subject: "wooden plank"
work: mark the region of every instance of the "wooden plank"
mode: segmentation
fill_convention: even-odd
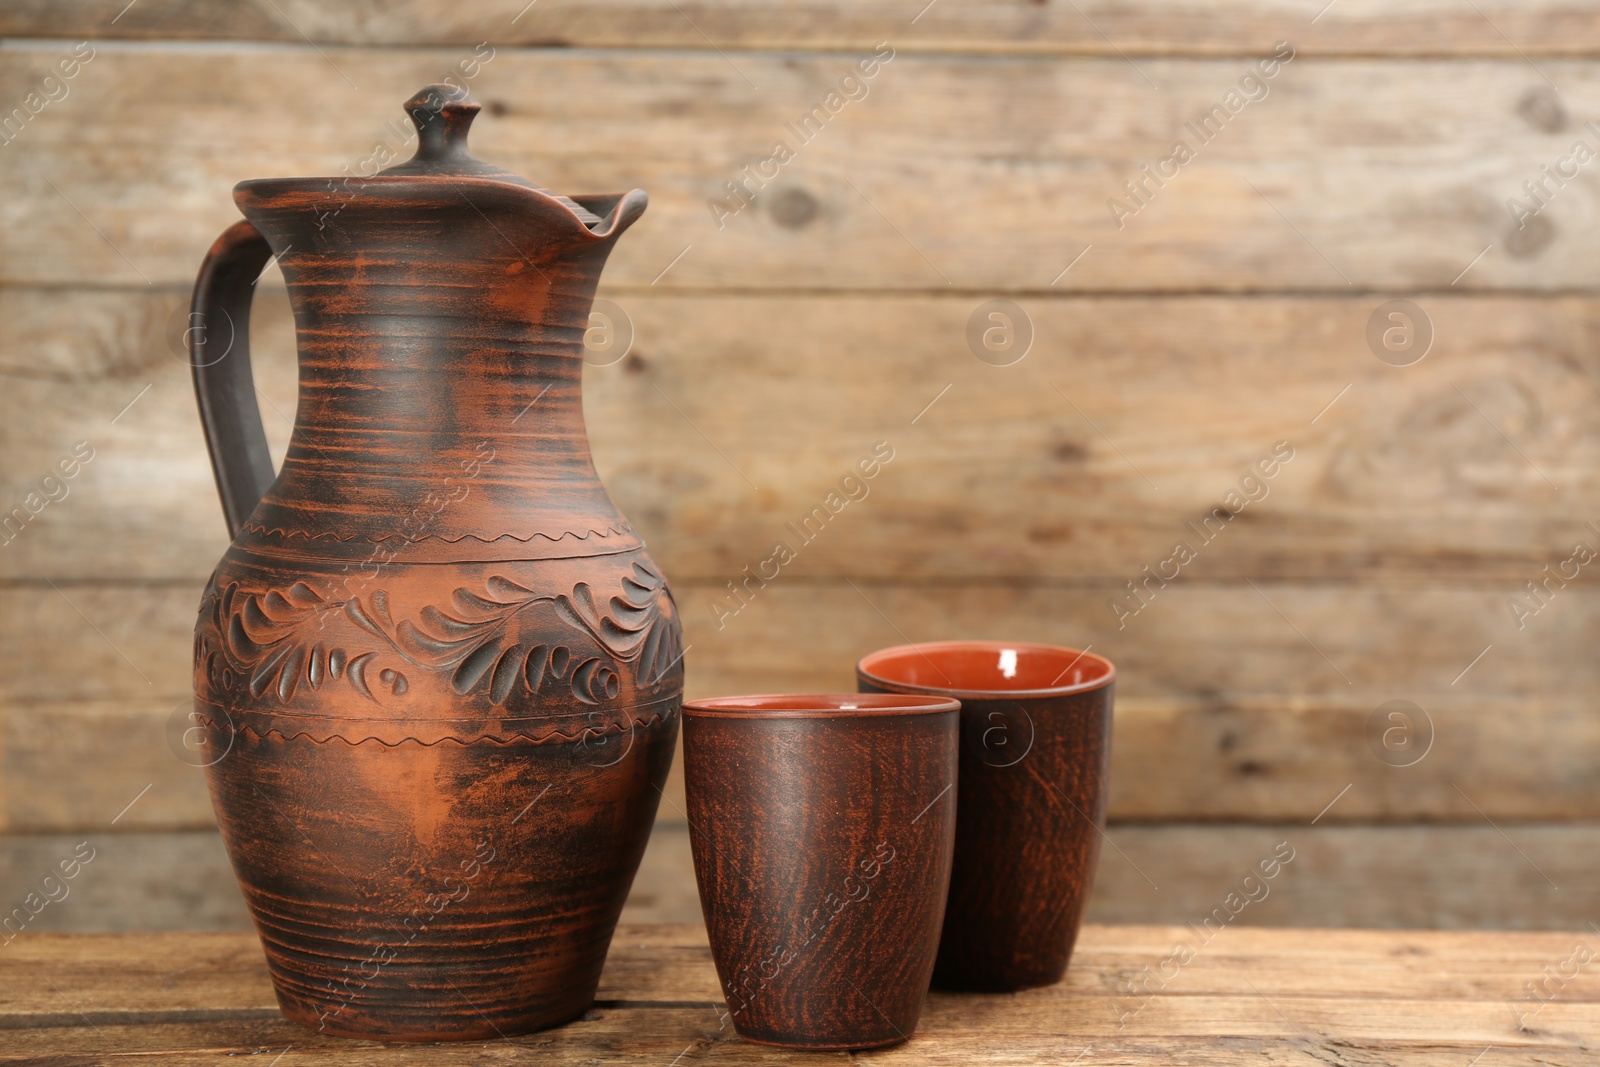
[[[607,274],[611,284],[658,288],[955,289],[966,291],[1325,291],[1470,288],[1561,290],[1593,284],[1594,183],[1570,181],[1521,229],[1505,202],[1571,153],[1600,94],[1600,68],[1573,60],[1388,61],[1302,58],[1278,70],[1261,100],[1230,115],[1222,102],[1253,69],[1244,58],[1125,60],[898,56],[806,141],[788,130],[854,71],[857,54],[742,55],[736,66],[713,52],[504,51],[472,83],[488,109],[473,140],[481,155],[561,190],[648,188],[654,201],[646,222],[622,242]],[[461,50],[105,44],[76,77],[66,98],[39,111],[0,156],[0,177],[12,193],[0,210],[0,282],[188,285],[202,251],[236,215],[228,191],[242,177],[358,172],[380,143],[404,150],[399,101],[461,60]],[[61,42],[24,42],[0,54],[0,91],[23,100],[62,58]],[[726,218],[708,206],[743,169],[771,158],[778,139],[794,154],[748,208]],[[1181,137],[1195,154],[1130,219],[1111,209],[1124,184],[1170,156]],[[1229,119],[1203,143],[1184,127],[1216,107]],[[1526,95],[1551,92],[1544,78],[1560,86],[1565,106],[1523,106]]]
[[[1099,55],[1234,54],[1298,35],[1313,54],[1452,55],[1573,55],[1600,52],[1600,21],[1591,7],[1571,0],[1485,1],[1473,8],[1431,0],[1346,0],[1319,13],[1317,5],[1268,0],[1238,0],[1204,5],[1182,0],[1088,0],[1060,7],[1016,0],[925,5],[919,2],[854,4],[821,0],[780,5],[752,0],[670,4],[652,0],[610,0],[604,3],[546,0],[529,9],[521,0],[492,0],[467,7],[429,0],[331,5],[285,0],[278,9],[177,0],[143,0],[136,9],[113,16],[88,0],[20,0],[0,14],[0,34],[7,36],[212,39],[216,38],[371,45],[472,45],[486,39],[502,46],[630,47],[819,50],[868,48],[886,38],[908,51]]]
[[[182,828],[214,826],[210,799],[195,757],[184,750],[182,740],[193,705],[192,695],[155,698],[130,690],[130,700],[46,705],[7,702],[0,716],[10,741],[0,779],[12,830],[28,831],[81,829],[86,831],[129,830],[142,827]],[[134,679],[135,690],[145,688]]]
[[[7,715],[0,714],[0,768],[8,767],[10,763],[8,758],[9,724]],[[11,830],[11,822],[8,803],[9,799],[9,790],[0,787],[0,837]],[[4,781],[5,775],[0,771],[0,782]]]
[[[1188,930],[1169,927],[1085,928],[1071,971],[1060,986],[1003,996],[933,994],[913,1041],[873,1057],[915,1063],[1059,1062],[1104,1040],[1113,1046],[1097,1063],[1193,1062],[1209,1041],[1208,1063],[1276,1063],[1366,1049],[1385,1062],[1422,1062],[1414,1054],[1480,1053],[1487,1046],[1540,1056],[1541,1062],[1576,1063],[1600,1033],[1600,1006],[1587,992],[1543,1004],[1534,1028],[1519,1027],[1506,1001],[1521,994],[1520,980],[1572,952],[1572,935],[1229,931],[1226,949],[1202,953],[1163,989],[1128,1009],[1128,966],[1161,958]],[[188,1051],[196,1058],[166,1062],[208,1062],[230,1051],[277,1051],[292,1062],[375,1063],[501,1061],[519,1051],[539,1049],[548,1062],[577,1062],[580,1055],[680,1056],[750,1063],[753,1050],[717,1028],[716,985],[702,931],[692,927],[634,927],[620,930],[596,1007],[580,1021],[558,1030],[485,1046],[417,1049],[328,1039],[271,1019],[264,969],[248,935],[155,935],[136,938],[40,937],[20,950],[0,981],[8,1059],[64,1051],[112,1056]],[[215,1021],[182,1019],[197,1008],[223,1014]],[[781,1055],[763,1049],[760,1063]]]
[[[1301,949],[1276,929],[1233,927],[1215,934],[1206,944],[1190,925],[1105,925],[1087,924],[1065,982],[1026,993],[1026,997],[1059,1001],[1126,995],[1125,984],[1099,982],[1096,972],[1135,972],[1169,954],[1174,942],[1187,940],[1198,951],[1180,972],[1185,995],[1224,995],[1250,992],[1236,969],[1248,961],[1253,978],[1289,995],[1348,992],[1425,1001],[1440,999],[1492,999],[1514,1002],[1525,995],[1517,969],[1541,951],[1540,965],[1563,956],[1593,933],[1564,931],[1516,935],[1430,931],[1296,930],[1292,937],[1308,939]],[[75,982],[86,996],[104,1004],[119,999],[109,985],[114,980],[161,987],[158,995],[140,995],[111,1010],[148,1015],[167,1014],[208,1003],[243,1012],[275,1008],[255,932],[208,933],[176,931],[122,936],[42,934],[18,939],[9,947],[12,966],[0,988],[5,1015],[49,1016],[55,997],[48,989],[28,982],[46,967]],[[702,924],[661,924],[624,921],[618,930],[597,999],[611,1002],[717,1001],[720,994]],[[1600,990],[1593,982],[1574,982],[1561,999],[1581,1003],[1600,1003]],[[1373,945],[1388,941],[1393,959],[1375,967]],[[1319,974],[1304,965],[1314,947]]]
[[[1251,993],[1258,1016],[1241,1023],[1251,1004],[1243,998],[1195,998],[1178,1029],[1193,1032],[1155,1035],[1117,1030],[1098,1000],[1046,1017],[985,1001],[934,994],[910,1043],[873,1053],[873,1062],[969,1067],[973,1064],[1061,1064],[1077,1058],[1088,1066],[1173,1064],[1185,1067],[1248,1064],[1273,1067],[1328,1061],[1401,1067],[1465,1062],[1491,1048],[1478,1062],[1485,1067],[1535,1062],[1553,1067],[1588,1065],[1593,1057],[1583,1046],[1593,1009],[1553,1007],[1541,1021],[1564,1026],[1567,1032],[1515,1033],[1499,1041],[1484,1038],[1504,1031],[1486,1023],[1497,1007],[1478,1001],[1436,1003],[1401,1015],[1390,1027],[1364,1026],[1351,1015],[1362,1010],[1381,1020],[1390,1002],[1366,998],[1309,1003],[1316,1036],[1279,1021],[1268,1005]],[[394,1065],[421,1064],[467,1067],[525,1063],[534,1054],[542,1064],[590,1067],[596,1062],[670,1063],[675,1055],[693,1056],[685,1061],[737,1065],[849,1063],[855,1058],[845,1053],[785,1052],[742,1043],[730,1029],[718,1031],[718,1009],[709,1007],[594,1009],[581,1020],[555,1031],[483,1044],[444,1046],[390,1046],[322,1037],[288,1023],[256,1020],[22,1031],[14,1048],[0,1053],[0,1062],[117,1064],[155,1055],[177,1067],[230,1064],[239,1055],[281,1057],[280,1064]],[[72,1053],[39,1058],[67,1047]]]
[[[0,401],[0,446],[8,457],[0,505],[13,524],[0,532],[0,575],[53,578],[154,574],[176,568],[184,577],[205,579],[227,546],[227,535],[199,423],[183,341],[189,297],[187,291],[0,290],[0,375],[9,385]],[[280,277],[262,282],[261,314],[255,315],[253,370],[274,461],[282,461],[295,408],[296,377],[292,320]],[[63,551],[85,566],[81,571],[47,562],[50,554]],[[61,478],[59,463],[86,456],[72,479]]]
[[[1287,842],[1296,856],[1275,880],[1249,890],[1263,899],[1246,906],[1233,922],[1249,927],[1343,927],[1401,929],[1536,929],[1586,931],[1600,904],[1592,873],[1600,859],[1600,825],[1491,824],[1358,826],[1330,825],[1332,812],[1315,825],[1242,826],[1219,824],[1120,824],[1107,830],[1112,847],[1103,848],[1088,916],[1093,922],[1202,924],[1280,842]],[[1436,961],[1424,958],[1420,965],[1437,967]]]
[[[1349,783],[1358,783],[1330,819],[1475,818],[1480,794],[1495,794],[1484,809],[1500,817],[1538,818],[1534,811],[1593,809],[1599,747],[1583,712],[1594,686],[1583,665],[1593,626],[1575,589],[1546,609],[1561,625],[1520,633],[1503,617],[1504,597],[1487,591],[1409,586],[1367,587],[1270,583],[1170,587],[1119,631],[1106,608],[1106,588],[1092,585],[995,587],[927,583],[918,587],[896,585],[774,584],[718,632],[696,589],[682,591],[691,643],[690,681],[725,693],[850,688],[852,664],[864,650],[908,640],[1022,635],[1072,647],[1092,646],[1119,666],[1119,720],[1112,775],[1113,813],[1146,818],[1310,819]],[[1415,767],[1397,768],[1375,755],[1366,735],[1381,705],[1396,698],[1416,702],[1432,717],[1436,745]],[[1517,739],[1522,729],[1564,748],[1562,756],[1541,755]],[[1575,717],[1546,717],[1558,692],[1570,695]],[[1543,769],[1521,780],[1518,760]]]
[[[1596,384],[1588,360],[1600,304],[1587,297],[1424,297],[1437,337],[1431,355],[1408,369],[1385,365],[1365,350],[1364,333],[1379,297],[1024,297],[1035,347],[1019,365],[997,369],[971,356],[962,337],[981,296],[666,295],[615,293],[635,337],[626,360],[587,369],[586,416],[601,475],[675,581],[742,579],[881,440],[895,456],[784,574],[823,577],[1143,580],[1143,567],[1160,568],[1180,539],[1198,552],[1177,581],[1304,578],[1466,582],[1512,593],[1570,555],[1579,539],[1599,550],[1600,430],[1591,415]],[[0,502],[17,508],[80,440],[95,456],[0,552],[0,578],[203,580],[226,545],[186,367],[178,352],[187,292],[0,288],[0,451]],[[264,279],[253,326],[257,379],[271,449],[281,456],[295,404],[293,329],[281,280]],[[1204,544],[1194,531],[1281,441],[1294,452],[1225,531]]]
[[[0,834],[0,915],[13,919],[12,927],[0,929],[0,955],[50,933],[117,933],[162,930],[217,931],[254,930],[218,834],[213,830],[121,833],[121,823],[114,827],[104,825],[75,834]],[[28,921],[18,933],[12,909],[21,908]],[[72,878],[62,878],[63,872],[76,872]]]
[[[1342,826],[1325,819],[1314,825],[1112,824],[1102,853],[1087,916],[1092,923],[1203,925],[1247,874],[1286,841],[1295,858],[1235,917],[1227,928],[1292,927],[1586,931],[1600,904],[1592,873],[1600,862],[1600,823],[1521,824]],[[20,936],[26,940],[52,933],[253,930],[216,831],[0,835],[0,902],[15,908],[46,874],[87,840],[95,855],[60,902],[45,905]],[[663,809],[623,914],[624,922],[701,922],[686,825]],[[1420,958],[1419,966],[1439,967],[1434,957]]]
[[[1343,821],[1412,819],[1600,819],[1600,738],[1591,703],[1600,666],[1588,652],[1600,620],[1600,594],[1573,588],[1548,608],[1550,625],[1518,634],[1507,620],[1501,592],[1430,587],[1381,588],[1272,582],[1170,587],[1122,632],[1105,607],[1111,589],[1095,585],[875,584],[775,582],[719,632],[706,606],[715,589],[698,583],[677,583],[690,646],[688,693],[853,690],[852,663],[868,650],[908,639],[1015,635],[1101,651],[1119,665],[1118,721],[1112,778],[1112,814],[1129,819],[1309,820],[1348,784],[1352,790],[1326,818]],[[195,587],[88,584],[0,588],[0,698],[10,722],[5,785],[14,828],[36,830],[100,826],[147,784],[158,784],[122,821],[129,826],[193,826],[210,818],[190,770],[168,747],[166,726],[188,696]],[[1413,701],[1428,714],[1434,744],[1415,766],[1396,768],[1371,747],[1387,722],[1379,707],[1394,699]],[[54,741],[65,756],[41,750]]]
[[[729,1031],[718,1033],[712,1009],[653,1011],[604,1021],[600,1014],[548,1036],[465,1046],[393,1046],[332,1044],[333,1039],[308,1040],[290,1023],[249,1025],[233,1023],[110,1031],[99,1044],[83,1043],[81,1033],[32,1039],[42,1051],[58,1047],[54,1041],[72,1039],[108,1058],[51,1057],[46,1063],[123,1063],[110,1040],[142,1038],[140,1051],[127,1050],[129,1056],[158,1052],[164,1065],[224,1067],[240,1055],[283,1055],[282,1067],[428,1064],[440,1067],[495,1067],[526,1062],[531,1051],[551,1067],[592,1067],[597,1062],[669,1063],[679,1053],[695,1057],[684,1061],[737,1065],[852,1063],[858,1056],[845,1053],[784,1052],[743,1043]],[[1448,1034],[1412,1044],[1336,1037],[1325,1041],[1267,1036],[1134,1038],[1120,1033],[1114,1039],[1092,1044],[1055,1021],[1043,1021],[1020,1033],[1012,1028],[977,1036],[961,1024],[966,1014],[956,1014],[948,1032],[930,1030],[937,1009],[930,1009],[911,1044],[874,1053],[873,1062],[961,1067],[986,1064],[1061,1064],[1081,1055],[1085,1067],[1144,1067],[1157,1064],[1190,1067],[1249,1064],[1253,1067],[1301,1067],[1308,1062],[1334,1062],[1389,1067],[1435,1067],[1440,1063],[1467,1063],[1486,1048]],[[1561,1048],[1550,1040],[1492,1049],[1475,1067],[1506,1067],[1531,1061],[1551,1067],[1587,1067],[1593,1056],[1581,1048]],[[30,1053],[21,1053],[29,1065],[41,1063]],[[174,1048],[207,1050],[193,1053],[171,1052]],[[964,1003],[949,1008],[964,1013]]]

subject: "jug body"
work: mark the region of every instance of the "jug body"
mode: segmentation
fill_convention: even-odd
[[[637,869],[672,759],[683,680],[681,625],[664,576],[601,485],[589,455],[581,408],[582,341],[595,286],[611,243],[643,208],[643,194],[569,201],[464,162],[447,135],[470,103],[446,96],[418,119],[422,146],[445,161],[433,169],[408,164],[350,194],[299,181],[243,183],[234,197],[247,217],[214,247],[196,286],[196,384],[233,540],[203,594],[195,634],[196,717],[204,728],[208,780],[224,841],[259,931],[281,1007],[289,1017],[330,1034],[418,1041],[495,1037],[553,1025],[581,1014],[591,1003],[612,932]],[[296,317],[301,395],[287,458],[275,474],[266,458],[247,365],[248,284],[269,255],[281,264]]]

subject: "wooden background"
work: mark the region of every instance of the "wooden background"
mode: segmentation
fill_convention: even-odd
[[[0,511],[17,507],[79,440],[95,458],[0,554],[0,898],[8,910],[70,843],[91,838],[105,857],[39,929],[239,925],[243,914],[216,841],[201,774],[173,753],[169,725],[187,709],[191,626],[201,585],[226,544],[178,338],[200,256],[236,214],[229,189],[245,177],[342,173],[397,137],[403,99],[492,47],[470,88],[486,107],[472,134],[476,153],[563,192],[649,190],[652,208],[616,249],[602,292],[633,324],[629,356],[586,371],[586,406],[600,474],[669,574],[686,617],[690,694],[849,687],[857,655],[904,639],[1011,637],[1092,646],[1120,666],[1110,839],[1092,913],[1101,920],[1186,922],[1207,912],[1276,840],[1292,840],[1305,860],[1246,921],[1313,925],[1579,927],[1600,916],[1599,563],[1585,568],[1520,629],[1507,601],[1584,542],[1600,552],[1600,162],[1591,162],[1520,229],[1505,204],[1582,142],[1600,148],[1599,11],[1580,0],[1083,0],[826,3],[517,0],[209,3],[186,0],[20,0],[0,9],[0,110],[8,114],[81,39],[94,56],[0,151]],[[879,440],[896,458],[781,576],[719,630],[711,604]],[[1106,204],[1282,40],[1296,57],[1121,229]],[[1109,606],[1282,440],[1294,461],[1125,628]],[[279,275],[268,270],[253,321],[264,421],[280,456],[295,403],[292,327]],[[631,917],[695,918],[677,787],[640,880]],[[1395,368],[1368,349],[1368,317],[1396,297],[1418,303],[1435,331],[1426,359]],[[1021,362],[996,368],[968,350],[968,318],[992,298],[1019,304],[1035,336]],[[1409,768],[1378,759],[1368,735],[1375,708],[1400,698],[1427,710],[1432,747]],[[882,41],[895,55],[809,144],[787,130]],[[783,138],[796,158],[719,229],[707,200]]]

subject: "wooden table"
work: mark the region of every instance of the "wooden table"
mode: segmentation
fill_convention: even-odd
[[[1600,957],[1584,964],[1574,946],[1600,947],[1600,935],[1226,929],[1183,966],[1169,961],[1175,940],[1199,938],[1184,928],[1100,926],[1085,929],[1068,979],[1056,987],[1012,995],[932,995],[917,1034],[905,1046],[862,1055],[889,1063],[949,1065],[1032,1064],[1090,1067],[1112,1064],[1418,1064],[1493,1067],[1502,1064],[1600,1064]],[[596,1005],[584,1019],[553,1031],[485,1044],[394,1046],[326,1038],[284,1021],[277,1011],[255,937],[237,934],[27,935],[0,949],[0,1064],[123,1064],[379,1065],[602,1064],[621,1062],[687,1067],[696,1063],[819,1062],[845,1054],[791,1054],[747,1044],[719,1025],[722,1008],[703,930],[697,926],[636,925],[619,928]],[[1547,1000],[1526,999],[1528,981],[1544,981]]]

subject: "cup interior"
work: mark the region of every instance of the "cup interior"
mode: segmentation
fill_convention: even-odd
[[[941,713],[959,710],[959,702],[951,698],[890,693],[849,693],[845,694],[770,694],[735,696],[705,699],[684,703],[684,714],[709,716],[796,718],[852,717]]]
[[[1058,694],[1091,690],[1112,682],[1116,668],[1107,660],[1090,652],[1056,646],[1002,641],[956,641],[894,646],[870,654],[858,662],[857,671],[864,681],[889,688],[918,690],[923,692],[999,696]]]

